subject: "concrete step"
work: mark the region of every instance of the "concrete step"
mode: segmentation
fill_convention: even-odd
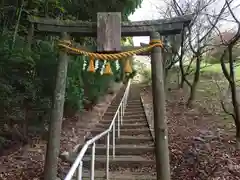
[[[143,127],[148,128],[148,126],[147,122],[143,123],[143,122],[141,123],[126,123],[122,125],[120,125],[120,128],[123,129],[130,129],[139,128]],[[104,128],[102,129],[107,128],[109,127],[109,124],[99,124],[95,127],[100,128]],[[118,124],[116,124],[116,127],[118,127]]]
[[[154,145],[132,145],[127,144],[123,145],[116,145],[115,148],[115,154],[118,155],[140,155],[150,153],[154,153]],[[106,155],[106,147],[108,147],[104,144],[97,144],[96,147],[95,151],[97,155]],[[92,147],[89,147],[86,153],[90,155],[92,151]],[[112,144],[109,149],[110,151],[111,154],[112,152],[113,148]]]
[[[137,108],[141,108],[142,106],[142,104],[138,103],[140,104],[127,104],[126,108],[134,108],[132,109]]]
[[[135,108],[139,108],[142,107],[142,103],[141,102],[139,103],[129,103],[131,104],[127,103],[126,106],[127,108],[131,107]]]
[[[127,104],[126,109],[126,111],[142,111],[143,109],[142,105],[136,106],[132,107],[134,106],[128,106]]]
[[[129,103],[128,101],[127,106],[142,106],[142,104],[139,100],[139,102],[135,102]]]
[[[146,145],[150,144],[150,146],[153,142],[153,140],[151,136],[125,136],[121,135],[119,139],[118,137],[116,140],[116,144],[120,145],[121,144],[125,144],[123,145],[127,144],[132,145],[132,144],[137,145],[143,144]],[[106,142],[106,138],[108,137],[104,136],[104,137],[100,139],[95,143],[98,144],[105,144]],[[112,144],[112,137],[110,140],[110,144]]]
[[[135,111],[139,111],[143,110],[143,109],[142,105],[138,105],[134,106],[136,105],[132,106],[132,104],[130,107],[128,104],[125,111],[131,111],[129,112]]]
[[[142,110],[142,104],[129,104],[131,105],[127,104],[126,107],[127,108],[136,109],[140,109],[141,108]],[[117,105],[111,105],[109,106],[109,110],[113,111],[111,110],[116,109],[117,109],[119,105],[115,104]]]
[[[110,157],[109,160],[110,169],[114,171],[114,170],[118,170],[124,168],[149,168],[154,167],[155,163],[155,160],[151,160],[143,157],[141,156],[136,156],[130,155],[128,156],[124,155],[120,156],[116,156],[115,159],[114,159]],[[96,155],[95,160],[95,169],[105,169],[106,167],[106,159],[107,159],[105,155]],[[87,154],[83,159],[83,166],[88,169],[90,169],[91,165],[91,156],[87,156]]]
[[[140,105],[141,106],[142,105],[141,101],[135,102],[129,102],[128,100],[127,105],[128,107],[129,105],[132,106],[139,106]]]
[[[145,113],[143,109],[142,109],[138,111],[132,111],[126,110],[124,114],[125,116],[128,115],[137,115],[141,114],[142,115],[143,114],[144,116]],[[109,115],[107,116],[113,115],[111,116],[115,115],[116,111],[107,111],[107,113],[106,111],[104,115]]]
[[[137,104],[141,104],[141,102],[140,98],[137,100],[128,99],[127,104],[133,104],[133,105]]]
[[[140,109],[136,111],[130,111],[127,109],[126,109],[124,114],[128,115],[129,114],[141,114],[141,113],[145,114],[144,109],[141,109],[140,111]]]
[[[143,114],[125,114],[123,118],[124,120],[133,119],[146,119],[146,118],[145,114],[141,113]]]
[[[140,128],[138,129],[121,129],[120,134],[124,136],[124,135],[133,136],[143,135],[146,136],[150,136],[150,132],[149,128]],[[103,132],[105,130],[103,129],[95,129],[91,131],[91,134],[95,135],[94,136]],[[115,131],[116,135],[117,137],[117,127]],[[112,133],[110,133],[111,135],[112,137]]]
[[[135,102],[141,102],[140,99],[141,98],[134,98],[134,99],[130,97],[128,99],[128,103]]]
[[[143,118],[135,118],[137,117],[133,118],[125,119],[125,116],[123,119],[123,125],[126,124],[141,123],[146,123],[147,122],[145,117]],[[107,119],[103,119],[98,123],[103,124],[109,124],[110,125],[112,121],[113,120],[109,118]],[[117,125],[117,120],[116,123]]]
[[[109,174],[110,180],[156,180],[156,175],[150,175],[150,173],[145,173],[125,171],[109,171]],[[94,179],[97,180],[106,180],[106,172],[104,170],[100,171],[101,170],[95,170],[94,173]],[[83,180],[90,180],[90,170],[84,170],[83,173]]]

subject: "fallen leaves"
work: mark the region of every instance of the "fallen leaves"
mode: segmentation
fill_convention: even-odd
[[[187,108],[185,105],[186,93],[182,90],[173,90],[168,93],[168,99],[166,105],[169,139],[169,145],[170,151],[172,179],[177,180],[236,180],[240,179],[240,153],[235,148],[232,122],[223,122],[220,115],[219,116],[221,108],[215,104],[216,102],[213,98],[209,98],[209,96],[202,90],[200,98],[197,99],[196,106],[192,109]],[[144,89],[143,96],[144,101],[151,105],[152,103],[151,87]]]
[[[0,180],[43,180],[43,171],[45,158],[46,148],[46,141],[41,140],[39,136],[35,142],[35,140],[28,144],[22,147],[15,150],[15,149],[0,157]],[[94,108],[92,112],[82,112],[81,114],[77,114],[75,117],[64,119],[61,139],[61,143],[60,152],[70,152],[80,144],[84,142],[86,136],[88,136],[90,130],[93,129],[107,108],[109,104],[116,95],[106,95],[103,102],[97,104],[96,108]],[[58,171],[58,176],[63,178],[70,167],[70,164],[66,162],[59,158]]]

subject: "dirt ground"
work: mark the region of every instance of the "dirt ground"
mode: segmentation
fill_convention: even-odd
[[[170,84],[167,94],[166,112],[168,121],[169,142],[172,179],[177,180],[240,180],[240,152],[235,149],[235,140],[234,136],[235,130],[233,122],[230,117],[224,116],[216,96],[216,92],[208,85],[212,82],[200,81],[197,98],[194,108],[190,109],[185,106],[188,93],[187,93],[186,89],[180,89],[176,88],[176,84]],[[143,98],[146,103],[152,103],[151,87],[147,87],[143,92]]]
[[[43,171],[46,149],[46,141],[41,140],[40,138],[36,137],[36,139],[30,144],[20,147],[16,150],[12,151],[5,155],[0,157],[0,180],[38,180],[42,179],[43,175]],[[60,153],[67,153],[76,148],[78,145],[83,143],[85,138],[88,134],[95,126],[101,118],[111,102],[115,95],[106,95],[103,101],[95,106],[92,111],[87,112],[87,111],[79,113],[75,117],[69,118],[63,120],[63,126],[61,138],[61,144]],[[58,173],[59,177],[63,177],[63,172],[66,172],[70,165],[63,160],[59,158],[59,164]]]

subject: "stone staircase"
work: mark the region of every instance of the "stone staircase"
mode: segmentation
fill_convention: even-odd
[[[140,93],[137,86],[131,85],[127,105],[123,119],[123,124],[121,127],[120,138],[116,138],[115,147],[115,158],[113,158],[112,153],[113,148],[112,143],[112,132],[110,138],[110,168],[109,172],[110,176],[110,180],[153,180],[157,178],[154,176],[155,170],[155,159],[148,157],[154,154],[154,144],[148,125],[140,98]],[[106,155],[106,136],[96,142],[95,157],[95,178],[93,179],[100,180],[105,179]],[[90,133],[94,136],[102,132],[108,128],[112,120],[121,99],[121,98],[116,97],[116,99],[110,106],[106,112],[103,119],[97,126],[95,130]],[[89,147],[83,160],[83,167],[84,165],[83,174],[83,180],[87,180],[90,179],[91,155],[92,148]],[[117,137],[117,132],[118,126],[116,124],[116,131],[115,133]]]

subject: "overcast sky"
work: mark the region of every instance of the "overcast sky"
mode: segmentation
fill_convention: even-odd
[[[141,8],[137,9],[134,14],[129,17],[130,20],[132,21],[149,20],[155,19],[159,19],[159,14],[155,4],[159,3],[162,0],[143,0]],[[149,43],[149,37],[133,37],[134,45],[136,46],[140,46],[140,42]]]
[[[165,2],[164,4],[163,0],[143,0],[143,2],[141,8],[137,9],[134,14],[129,17],[130,20],[133,21],[150,20],[157,19],[161,19],[161,17],[159,13],[160,7],[163,11],[165,8]],[[140,44],[140,42],[149,43],[149,37],[133,37],[134,45],[139,46]],[[217,0],[212,7],[210,11],[215,10],[215,12],[219,12],[225,0]],[[234,0],[233,6],[234,8],[235,6],[234,11],[239,18],[240,20],[240,0]],[[220,23],[222,24],[221,28],[224,29],[228,29],[234,26],[228,21],[229,22],[224,22]],[[210,15],[213,12],[209,12]],[[236,7],[237,5],[237,9]]]

